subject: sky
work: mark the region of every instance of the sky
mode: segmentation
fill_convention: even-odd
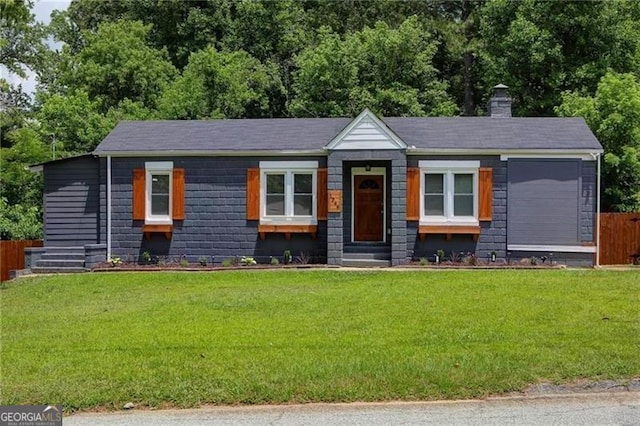
[[[35,16],[35,20],[47,24],[50,22],[50,15],[53,10],[65,10],[69,5],[71,0],[36,0],[33,7],[32,11]],[[36,81],[34,73],[29,71],[26,80],[14,75],[8,74],[6,70],[2,68],[1,72],[8,81],[14,84],[22,84],[24,93],[32,93],[35,91]],[[52,48],[60,48],[52,40],[49,44]]]

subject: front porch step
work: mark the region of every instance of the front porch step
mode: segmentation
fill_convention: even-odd
[[[353,253],[343,252],[343,260],[347,259],[348,260],[384,260],[388,261],[391,260],[391,256],[390,252],[363,252]]]
[[[41,274],[50,273],[78,273],[87,272],[88,270],[83,267],[42,267],[36,266],[31,268],[31,272],[35,274],[43,273]]]
[[[61,254],[59,253],[66,254],[71,253],[76,254],[85,253],[84,247],[80,246],[45,246],[46,252],[48,254]]]
[[[342,258],[342,266],[349,267],[387,267],[391,266],[391,260],[365,259],[354,259]]]
[[[55,260],[41,259],[37,260],[35,265],[36,267],[55,268],[70,268],[68,267],[74,268],[78,267],[83,268],[85,263],[84,258],[82,260],[60,259]]]
[[[343,248],[342,265],[352,267],[387,267],[391,265],[391,250],[389,245],[382,243],[350,243],[344,245]]]
[[[85,253],[61,253],[63,252],[50,253],[46,252],[41,255],[40,260],[54,261],[57,260],[80,260],[84,261],[85,257]]]
[[[386,244],[380,243],[348,243],[343,245],[343,252],[346,253],[390,253],[390,246]]]
[[[45,251],[35,263],[31,267],[32,273],[78,273],[88,271],[85,267],[85,252],[84,247],[46,246]]]

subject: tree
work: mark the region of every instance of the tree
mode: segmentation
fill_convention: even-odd
[[[30,11],[33,1],[17,0],[2,0],[0,4],[0,65],[4,66],[10,72],[25,78],[26,69],[36,70],[40,63],[45,47],[42,39],[44,34],[42,26],[36,23]]]
[[[70,49],[64,48],[59,66],[57,87],[49,88],[60,94],[71,94],[76,90],[81,90],[87,93],[90,100],[99,102],[98,112],[105,113],[125,99],[140,103],[145,107],[153,109],[164,88],[176,76],[176,70],[168,60],[166,52],[155,49],[147,44],[147,37],[151,28],[139,22],[120,21],[113,23],[103,23],[95,33],[87,33],[85,44],[76,55]]]
[[[510,86],[517,115],[552,115],[555,107],[561,103],[560,93],[569,90],[593,93],[601,77],[610,69],[619,72],[628,72],[638,69],[640,57],[640,3],[620,1],[594,1],[586,2],[574,1],[554,2],[534,0],[513,1],[499,0],[486,3],[481,12],[481,36],[484,41],[482,64],[486,74],[485,79],[491,85],[501,82]]]
[[[436,44],[415,17],[405,20],[395,31],[381,21],[374,27],[347,35],[344,39],[327,29],[321,30],[318,45],[304,50],[295,60],[300,70],[296,73],[293,86],[294,95],[289,107],[293,116],[354,116],[367,107],[380,114],[390,116],[454,115],[458,110],[446,92],[446,83],[438,79],[438,71],[432,66],[432,59],[436,50]]]
[[[594,97],[584,96],[577,93],[567,92],[563,94],[563,102],[556,110],[561,116],[582,116],[604,147],[605,153],[602,172],[603,182],[602,206],[605,211],[640,211],[640,81],[635,75],[609,72],[601,79]]]
[[[49,159],[49,154],[46,146],[41,142],[36,123],[10,132],[7,137],[12,140],[12,146],[8,148],[0,148],[0,198],[9,207],[18,206],[35,207],[39,211],[42,198],[42,181],[41,176],[33,174],[27,169],[26,165],[40,162]]]
[[[12,131],[24,126],[27,118],[31,109],[31,100],[28,95],[23,92],[21,86],[14,87],[7,84],[4,89],[0,88],[0,147],[10,147],[13,141],[6,136]]]
[[[86,91],[78,90],[66,95],[55,94],[44,96],[41,107],[36,115],[42,124],[40,130],[43,140],[56,144],[56,149],[60,151],[59,156],[80,154],[92,151],[97,145],[109,132],[115,124],[99,112],[99,102],[90,100]]]
[[[276,67],[272,64],[264,65],[244,51],[228,52],[218,52],[213,46],[191,55],[182,75],[168,88],[159,103],[158,113],[160,117],[170,119],[221,118],[245,118],[268,117],[273,115],[271,100],[282,96],[283,90]]]
[[[5,79],[5,72],[25,78],[28,71],[39,71],[43,63],[46,49],[42,40],[44,32],[42,26],[36,23],[30,11],[32,1],[16,0],[0,0],[0,70],[2,74],[0,78],[0,146],[7,147],[13,142],[6,136],[11,132],[23,126],[31,107],[31,102],[28,95],[23,93],[21,85],[14,86]]]
[[[67,10],[56,13],[52,20],[52,29],[57,39],[66,43],[74,54],[78,52],[86,45],[86,35],[96,32],[100,25],[109,22],[117,22],[122,20],[139,21],[151,27],[148,37],[149,44],[159,50],[166,49],[172,63],[180,70],[188,63],[189,55],[210,45],[221,48],[223,39],[229,32],[232,25],[232,6],[230,0],[185,1],[179,0],[76,0],[71,3]]]

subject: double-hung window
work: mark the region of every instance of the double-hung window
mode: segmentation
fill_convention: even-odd
[[[317,186],[317,162],[311,161],[287,162],[273,161],[260,161],[261,184],[260,223],[278,223],[308,225],[313,225],[317,224],[316,190]]]
[[[420,222],[424,224],[478,225],[478,171],[480,165],[478,161],[420,161],[419,165],[421,174],[420,179],[421,196],[420,203]]]
[[[146,198],[145,209],[145,223],[150,224],[172,224],[172,178],[173,162],[147,162],[145,165]]]

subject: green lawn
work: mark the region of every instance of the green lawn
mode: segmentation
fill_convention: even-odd
[[[61,403],[70,411],[100,406],[117,409],[130,400],[141,405],[190,407],[205,403],[273,403],[327,401],[407,400],[475,397],[517,390],[540,380],[569,381],[576,379],[622,379],[640,376],[640,271],[551,270],[523,271],[396,271],[352,272],[332,270],[308,271],[289,270],[198,273],[100,273],[29,278],[11,282],[0,291],[1,327],[1,404]]]

